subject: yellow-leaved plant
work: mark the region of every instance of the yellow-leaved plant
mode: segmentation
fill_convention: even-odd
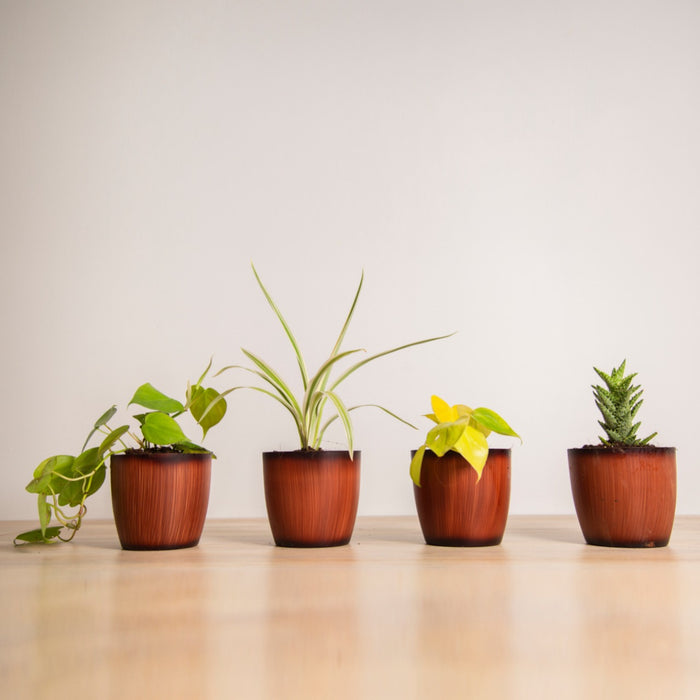
[[[451,450],[460,454],[474,469],[480,479],[489,451],[487,438],[491,432],[514,437],[521,438],[500,415],[489,409],[481,407],[474,409],[462,404],[452,406],[434,394],[431,398],[432,413],[425,416],[437,424],[427,434],[425,442],[416,452],[411,462],[410,471],[411,478],[417,486],[421,485],[420,480],[422,464],[425,451],[429,449],[439,457]]]

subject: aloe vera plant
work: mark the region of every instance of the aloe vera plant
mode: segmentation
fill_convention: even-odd
[[[233,369],[240,369],[256,376],[264,382],[263,386],[251,385],[235,387],[255,390],[268,396],[285,408],[293,418],[302,450],[320,450],[326,430],[335,420],[340,419],[346,435],[348,451],[352,459],[353,452],[353,429],[350,413],[356,409],[370,407],[378,408],[394,418],[410,426],[415,427],[386,408],[375,404],[363,404],[347,407],[338,393],[338,387],[357,370],[372,361],[407,348],[446,338],[451,334],[415,341],[368,356],[338,372],[338,376],[331,378],[334,369],[338,369],[340,361],[365,351],[360,348],[341,351],[342,344],[355,310],[364,280],[363,272],[347,316],[329,356],[313,374],[309,373],[298,343],[290,327],[252,265],[254,276],[266,299],[282,326],[295,354],[301,378],[302,392],[296,395],[286,380],[267,362],[248,350],[242,349],[243,354],[253,363],[253,367],[241,365],[230,365],[222,369],[219,373]],[[334,412],[330,417],[325,417],[330,404]]]
[[[79,529],[86,511],[85,500],[101,488],[105,480],[107,462],[112,455],[131,450],[167,450],[184,453],[210,453],[207,449],[189,440],[176,419],[188,412],[202,429],[202,441],[211,428],[221,421],[228,409],[224,396],[231,391],[221,392],[201,385],[211,368],[211,360],[194,386],[188,383],[184,403],[165,395],[148,382],[137,389],[129,403],[148,410],[132,416],[137,421],[140,434],[127,423],[111,429],[109,423],[118,411],[114,404],[96,420],[78,455],[54,455],[42,461],[36,468],[26,490],[37,495],[40,528],[16,536],[15,543],[70,541]],[[101,441],[95,446],[87,447],[96,435]],[[50,526],[53,517],[59,526]],[[78,509],[71,514],[67,508]],[[126,442],[130,439],[133,447]]]
[[[605,383],[605,387],[598,385],[592,385],[596,405],[600,411],[604,420],[598,422],[605,432],[607,439],[599,435],[600,442],[607,447],[618,447],[641,446],[645,445],[656,436],[656,432],[643,439],[637,439],[637,431],[641,425],[641,421],[633,422],[643,402],[641,398],[643,391],[639,385],[631,385],[636,373],[625,376],[626,359],[618,368],[613,368],[610,375],[594,367],[595,371]]]
[[[451,450],[459,453],[475,469],[479,481],[488,456],[489,449],[487,439],[491,432],[514,437],[521,438],[501,416],[489,409],[483,407],[474,409],[462,404],[452,406],[434,394],[431,398],[432,413],[425,415],[436,424],[427,434],[425,442],[415,453],[410,466],[410,474],[413,481],[417,486],[421,486],[420,479],[424,453],[429,449],[439,457]]]

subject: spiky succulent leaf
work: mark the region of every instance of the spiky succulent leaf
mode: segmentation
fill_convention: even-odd
[[[641,440],[636,436],[641,422],[633,422],[643,402],[641,398],[643,391],[639,385],[632,385],[632,381],[637,374],[624,375],[626,360],[617,368],[613,368],[610,375],[594,367],[594,369],[606,386],[593,385],[595,402],[604,419],[598,423],[606,433],[606,438],[600,436],[601,443],[607,446],[639,446],[647,444],[656,434],[655,433]]]

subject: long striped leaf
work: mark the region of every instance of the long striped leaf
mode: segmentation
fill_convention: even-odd
[[[322,393],[329,398],[334,405],[343,424],[348,443],[348,450],[350,458],[353,459],[353,433],[351,420],[348,412],[342,401],[338,395],[330,391]]]
[[[363,284],[364,278],[364,271],[362,271],[360,281],[348,313],[342,328],[330,355],[331,358],[335,357],[339,352],[356,307]],[[312,437],[313,444],[319,444],[322,436],[319,432],[320,425],[320,421],[323,415],[326,399],[318,403],[314,412],[309,418],[309,426]],[[326,389],[330,374],[328,371],[324,376],[318,388],[322,391]]]
[[[329,389],[332,391],[343,381],[354,372],[361,367],[374,360],[407,348],[443,339],[448,338],[454,335],[454,333],[450,334],[416,341],[381,352],[364,359],[346,370],[332,385]]]
[[[268,302],[282,325],[295,352],[302,379],[305,391],[308,383],[308,377],[304,361],[296,339],[290,328],[279,309],[274,302],[261,280],[253,264],[251,263],[252,268],[256,279]]]
[[[336,342],[330,356],[333,357],[338,354],[344,338],[352,318],[363,285],[364,277],[364,271],[362,271],[361,278],[356,292],[352,304]]]
[[[303,407],[303,414],[306,420],[309,413],[309,407],[311,398],[317,390],[323,391],[320,386],[328,375],[334,364],[349,355],[362,351],[362,349],[352,349],[331,357],[323,363],[319,369],[310,381],[304,396],[302,407]]]
[[[362,405],[357,405],[347,408],[348,413],[349,413],[360,408],[373,407],[378,409],[386,413],[397,420],[412,428],[417,430],[417,427],[381,405],[373,404],[360,404]],[[339,417],[335,414],[324,424],[320,431],[317,442],[319,445],[327,428]]]
[[[260,358],[242,348],[242,352],[266,375],[272,384],[276,385],[278,389],[285,397],[300,417],[303,415],[298,403],[292,391],[277,372]]]
[[[224,393],[229,393],[235,390],[242,389],[247,389],[257,391],[270,397],[282,405],[286,409],[289,411],[293,418],[298,431],[302,449],[309,447],[308,438],[304,430],[303,424],[300,421],[300,414],[297,412],[287,403],[277,395],[263,388],[251,385],[232,387],[231,389]]]
[[[266,375],[262,372],[242,365],[228,365],[220,370],[215,376],[217,376],[223,372],[230,369],[241,369],[247,372],[255,375],[262,379],[275,389],[282,398],[289,403],[289,408],[293,410],[293,406],[289,401],[288,395],[281,389],[279,385],[274,382]],[[227,391],[222,394],[226,395]]]

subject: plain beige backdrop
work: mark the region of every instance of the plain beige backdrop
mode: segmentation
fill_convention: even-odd
[[[347,403],[379,402],[425,428],[430,394],[499,411],[525,438],[514,447],[512,513],[573,513],[565,449],[597,440],[597,418],[590,388],[594,364],[609,369],[626,357],[646,389],[641,431],[659,430],[658,444],[678,447],[680,513],[700,513],[700,473],[696,448],[700,226],[700,4],[690,1],[372,2],[148,1],[0,2],[0,360],[3,388],[0,410],[0,512],[3,518],[34,518],[34,498],[22,490],[36,464],[48,454],[77,452],[93,420],[114,402],[124,409],[136,386],[148,380],[167,393],[181,395],[213,354],[216,366],[242,361],[241,346],[258,353],[295,381],[295,360],[248,267],[253,260],[295,331],[311,366],[326,359],[364,268],[367,280],[346,346],[376,351],[417,338],[458,330],[455,338],[380,361],[346,382]],[[209,513],[213,518],[264,515],[260,452],[296,446],[293,425],[281,408],[255,393],[236,392],[227,421],[212,432],[208,445],[217,452]],[[364,455],[360,514],[413,513],[408,454],[422,436],[376,412],[356,413],[356,440]],[[89,505],[91,517],[110,517],[107,487]],[[220,388],[244,381],[244,375],[228,375]],[[343,444],[337,432],[326,447]]]

